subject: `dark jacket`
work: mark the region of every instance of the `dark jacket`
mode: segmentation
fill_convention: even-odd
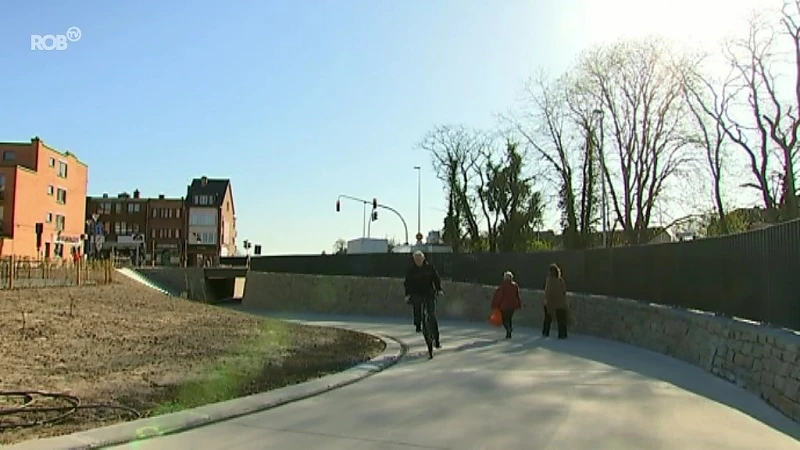
[[[434,266],[426,261],[420,266],[413,264],[407,271],[404,283],[405,295],[418,296],[431,296],[437,291],[441,291],[441,280]]]
[[[501,283],[494,295],[491,306],[492,309],[511,310],[516,310],[521,308],[521,301],[519,289],[517,283],[511,280],[506,280]]]
[[[563,278],[548,276],[546,279],[544,294],[545,305],[549,311],[552,310],[554,311],[558,309],[568,309],[569,305],[567,300],[565,284]]]

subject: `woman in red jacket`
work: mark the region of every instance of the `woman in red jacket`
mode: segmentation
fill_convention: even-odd
[[[515,311],[521,308],[521,302],[518,284],[514,280],[514,276],[512,272],[508,271],[503,274],[503,280],[495,292],[491,305],[492,309],[500,309],[502,316],[502,322],[506,332],[506,339],[510,339],[513,330],[512,319]]]

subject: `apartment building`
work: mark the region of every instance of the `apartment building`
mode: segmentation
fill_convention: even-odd
[[[143,198],[138,189],[133,191],[133,195],[123,192],[114,197],[104,194],[99,197],[86,197],[86,232],[91,252],[113,250],[117,254],[131,257],[142,263],[155,263],[161,265],[178,265],[182,263],[185,252],[185,235],[186,223],[183,198],[167,198],[163,195],[153,198]]]
[[[183,263],[186,249],[186,228],[187,220],[185,212],[184,198],[166,198],[162,194],[155,198],[148,199],[148,218],[147,231],[151,244],[148,250],[148,255],[153,255],[148,257],[149,262],[154,259],[155,264],[162,265],[178,265]]]
[[[229,179],[211,179],[204,176],[193,180],[187,188],[186,205],[188,212],[187,247],[188,265],[193,266],[211,264],[218,262],[219,257],[232,256],[236,254],[236,232],[235,211],[231,183]]]
[[[140,191],[134,190],[132,195],[127,192],[119,193],[116,197],[112,197],[105,193],[99,197],[86,197],[86,232],[89,244],[87,251],[92,254],[105,250],[142,259],[146,257],[147,250],[148,200],[141,198]]]
[[[62,152],[47,145],[37,136],[26,142],[0,142],[0,244],[0,256],[12,255],[34,258],[43,257],[70,257],[72,252],[81,251],[83,243],[81,238],[85,228],[85,202],[88,180],[88,166],[70,152]],[[41,224],[42,232],[37,242],[37,224]]]

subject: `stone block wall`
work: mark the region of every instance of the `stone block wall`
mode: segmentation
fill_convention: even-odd
[[[789,417],[800,422],[800,333],[773,328],[742,320],[718,317],[713,314],[602,296],[569,294],[574,332],[605,338],[652,350],[693,364],[756,393]],[[407,317],[411,324],[411,309],[405,304],[402,279],[370,278],[248,272],[243,302],[244,308],[282,312],[361,315],[384,317]],[[490,313],[489,306],[495,287],[443,281],[445,294],[437,304],[439,318],[486,322]],[[539,327],[543,318],[542,304],[543,294],[540,290],[522,289],[521,293],[524,307],[515,318],[516,323],[523,326]]]

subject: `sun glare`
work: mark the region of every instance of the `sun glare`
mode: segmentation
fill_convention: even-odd
[[[590,40],[592,44],[611,41],[622,38],[630,38],[651,35],[659,35],[668,39],[704,47],[711,47],[727,37],[742,29],[749,14],[756,9],[780,8],[781,0],[673,0],[669,2],[661,0],[584,0],[574,15],[577,22],[572,24],[583,40]]]

